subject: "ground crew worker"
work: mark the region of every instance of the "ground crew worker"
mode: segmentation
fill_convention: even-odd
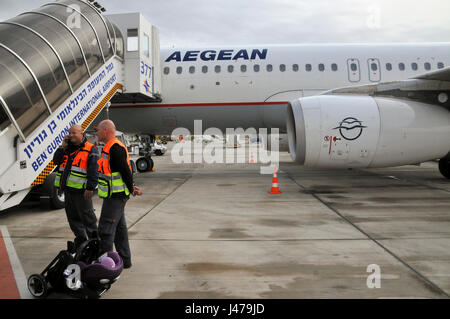
[[[133,184],[132,170],[129,161],[129,155],[126,146],[115,137],[115,126],[113,122],[109,120],[103,120],[98,126],[97,136],[99,141],[105,143],[98,161],[99,178],[98,183],[98,196],[103,199],[103,203],[99,223],[99,234],[101,241],[101,248],[102,252],[108,252],[113,250],[113,242],[118,253],[123,260],[124,268],[130,268],[132,264],[128,237],[128,233],[124,211],[126,202],[128,201],[130,193],[134,196],[138,195],[142,195],[142,191]]]
[[[98,149],[84,137],[82,128],[78,125],[74,125],[69,129],[69,133],[64,139],[61,147],[56,150],[52,161],[58,166],[54,185],[64,192],[65,198],[65,210],[69,225],[75,236],[75,246],[77,247],[86,240],[97,236],[97,219],[95,215],[92,200],[93,192],[97,185],[98,175]]]

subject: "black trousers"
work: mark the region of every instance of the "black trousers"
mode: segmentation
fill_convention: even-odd
[[[125,196],[124,197],[103,199],[103,203],[98,227],[101,244],[100,244],[102,252],[108,252],[113,251],[113,243],[122,260],[131,262],[131,253],[129,245],[128,234],[124,210],[127,202],[129,198]]]
[[[69,225],[75,236],[75,243],[77,246],[88,239],[92,238],[95,232],[97,232],[97,219],[93,207],[92,200],[85,200],[83,194],[83,193],[72,192],[70,191],[65,191],[65,209],[67,218]]]

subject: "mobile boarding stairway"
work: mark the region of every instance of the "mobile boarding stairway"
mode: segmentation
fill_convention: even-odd
[[[51,196],[55,196],[51,175],[56,166],[52,161],[54,151],[60,146],[70,127],[76,123],[86,130],[116,93],[124,97],[140,95],[143,100],[152,101],[159,98],[160,72],[154,68],[155,63],[159,67],[159,31],[144,20],[140,14],[103,16],[101,12],[106,10],[99,4],[93,1],[65,0],[47,4],[35,10],[26,12],[0,24],[0,211],[19,204],[32,189],[45,188]],[[133,52],[124,52],[124,39],[122,33],[130,37],[129,41],[137,41],[138,49]],[[149,40],[145,45],[141,43],[143,39]],[[141,72],[143,64],[145,72]]]

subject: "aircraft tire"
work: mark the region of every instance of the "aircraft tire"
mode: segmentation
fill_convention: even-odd
[[[438,165],[440,173],[445,177],[445,178],[450,179],[450,158],[443,158],[439,160],[439,164]]]
[[[142,173],[151,170],[150,166],[153,166],[149,159],[145,158],[146,157],[142,157],[138,159],[137,159],[136,163],[136,167],[138,171],[138,172]]]

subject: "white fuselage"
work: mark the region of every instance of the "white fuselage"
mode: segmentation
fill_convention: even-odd
[[[285,130],[285,115],[287,102],[300,97],[315,95],[327,90],[355,85],[402,80],[439,69],[450,65],[450,43],[425,43],[421,44],[314,44],[292,45],[259,45],[231,47],[217,47],[161,50],[162,85],[162,103],[113,105],[110,116],[125,131],[159,134],[170,134],[175,127],[185,127],[192,130],[195,118],[203,120],[203,128],[216,127],[220,129],[242,127],[268,128],[275,127]]]

